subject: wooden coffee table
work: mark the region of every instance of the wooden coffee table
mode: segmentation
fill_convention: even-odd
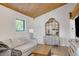
[[[51,54],[51,47],[47,45],[40,45],[34,50],[33,50],[31,55],[34,56],[50,56]]]

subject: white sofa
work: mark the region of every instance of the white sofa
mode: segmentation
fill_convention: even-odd
[[[14,51],[16,52],[14,56],[19,54],[16,54],[18,50],[19,51],[22,53],[22,56],[26,56],[30,54],[31,54],[32,50],[36,48],[37,44],[37,41],[34,39],[21,38],[16,38],[18,39],[13,39],[3,40],[2,42],[8,46],[9,48],[9,50],[4,52],[2,52],[1,51],[0,56],[11,56],[12,52],[12,50],[16,50]]]

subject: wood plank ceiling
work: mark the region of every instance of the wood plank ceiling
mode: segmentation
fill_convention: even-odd
[[[55,9],[66,4],[67,3],[3,3],[2,5],[6,6],[7,7],[17,11],[26,15],[30,16],[34,18],[43,14],[50,11]]]

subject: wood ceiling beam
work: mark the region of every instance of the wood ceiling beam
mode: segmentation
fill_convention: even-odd
[[[79,2],[72,11],[71,13],[70,11],[70,19],[72,19],[76,16],[78,15],[79,11]]]

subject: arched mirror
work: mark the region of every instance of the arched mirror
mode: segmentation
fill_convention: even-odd
[[[50,18],[46,23],[45,25],[45,29],[46,35],[55,35],[59,36],[59,25],[58,20],[57,22],[54,18]]]

